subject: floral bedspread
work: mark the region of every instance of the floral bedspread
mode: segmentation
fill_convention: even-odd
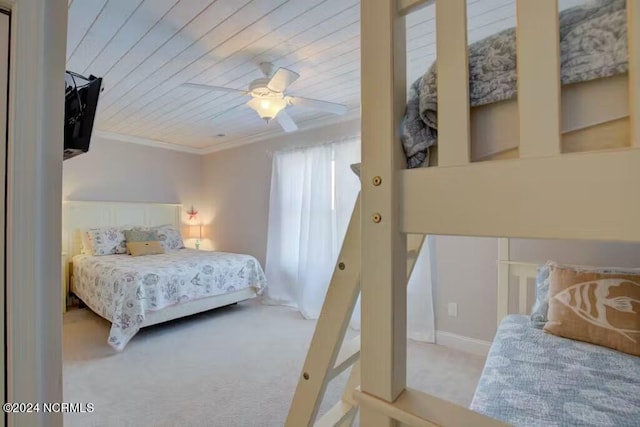
[[[224,294],[253,286],[260,294],[266,285],[266,278],[258,261],[253,257],[248,255],[187,249],[180,249],[157,255],[135,257],[128,255],[117,255],[99,256],[77,255],[73,259],[74,288],[76,293],[92,310],[112,323],[108,343],[119,352],[139,330],[145,318],[145,313],[189,301]]]

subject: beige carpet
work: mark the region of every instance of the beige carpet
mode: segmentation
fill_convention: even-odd
[[[295,311],[282,307],[264,306],[254,300],[141,330],[121,353],[115,353],[106,343],[109,323],[85,309],[69,311],[64,318],[64,398],[66,402],[92,402],[96,410],[90,414],[65,414],[65,426],[116,426],[120,427],[169,426],[197,427],[280,426],[284,423],[315,323],[304,319]],[[463,405],[469,405],[483,365],[483,358],[433,345],[410,342],[408,346],[408,382],[410,386],[429,392]],[[330,384],[321,411],[325,411],[338,400],[347,377],[346,372]]]

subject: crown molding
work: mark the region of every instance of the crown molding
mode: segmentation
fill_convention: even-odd
[[[129,135],[109,131],[99,130],[93,131],[93,136],[124,142],[147,146],[171,150],[193,154],[205,154],[203,148],[197,148],[175,144],[162,141]]]
[[[102,130],[94,130],[93,136],[124,142],[158,148],[166,149],[193,154],[203,155],[234,148],[262,141],[279,137],[285,135],[282,131],[267,130],[249,137],[241,137],[233,139],[220,143],[201,148],[190,147],[152,139]],[[318,119],[311,119],[298,123],[299,128],[296,132],[286,133],[288,135],[319,128],[324,126],[335,125],[360,118],[360,107],[350,109],[346,115],[337,118],[334,116],[328,116]]]

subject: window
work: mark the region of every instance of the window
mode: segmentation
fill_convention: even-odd
[[[360,186],[359,178],[352,172],[350,166],[360,161],[360,142],[358,138],[345,141],[274,153],[271,185],[267,255],[265,270],[270,284],[267,297],[272,302],[297,306],[306,317],[315,318],[319,313],[353,208]]]

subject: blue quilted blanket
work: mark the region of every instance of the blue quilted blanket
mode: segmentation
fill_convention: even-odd
[[[543,427],[566,426],[607,426],[640,427],[640,358],[603,347],[554,336],[532,327],[528,317],[515,315],[506,317],[499,328],[487,359],[481,378],[471,405],[471,409],[516,426],[538,426]]]

